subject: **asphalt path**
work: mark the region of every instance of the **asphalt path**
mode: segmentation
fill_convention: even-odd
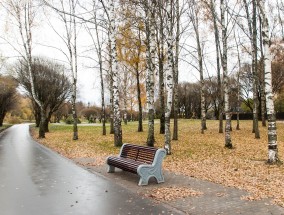
[[[29,133],[29,125],[24,124],[12,126],[0,134],[0,215],[57,215],[74,214],[78,215],[83,214],[89,215],[142,214],[182,214],[167,206],[153,202],[114,183],[110,180],[106,178],[83,169],[75,164],[71,161],[44,147],[33,140]]]

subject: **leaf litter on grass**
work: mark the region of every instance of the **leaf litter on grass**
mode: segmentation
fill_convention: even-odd
[[[284,207],[284,187],[282,183],[284,180],[284,169],[283,165],[266,165],[267,153],[267,128],[260,127],[261,139],[255,139],[251,131],[251,121],[240,121],[241,130],[233,130],[231,133],[234,148],[230,150],[224,147],[224,134],[218,134],[218,121],[207,121],[207,129],[204,134],[200,134],[200,120],[179,120],[179,141],[172,141],[172,155],[167,156],[163,164],[164,169],[180,174],[210,181],[228,186],[246,190],[251,194],[242,198],[248,200],[256,200],[264,198],[273,198],[274,203]],[[72,140],[72,129],[56,129],[51,126],[51,132],[46,134],[46,139],[39,139],[41,143],[69,158],[95,158],[89,165],[102,165],[105,161],[106,157],[110,155],[117,155],[119,152],[119,148],[113,146],[113,135],[102,136],[100,127],[80,127],[79,132],[79,140],[75,141]],[[143,132],[137,132],[137,124],[123,125],[123,142],[144,145],[147,138],[147,129]],[[279,124],[277,132],[278,136],[279,156],[280,160],[284,161],[284,124]],[[164,140],[164,136],[159,134],[158,124],[155,124],[155,147],[163,147]],[[170,191],[175,193],[175,188]],[[35,131],[33,131],[35,137]]]

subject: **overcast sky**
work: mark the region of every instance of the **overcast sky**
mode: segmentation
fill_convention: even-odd
[[[87,104],[87,103],[100,105],[101,101],[100,90],[100,81],[98,68],[94,68],[96,63],[86,58],[86,56],[95,57],[95,52],[91,52],[85,53],[92,43],[90,37],[86,32],[83,27],[78,26],[78,52],[79,56],[78,61],[78,86],[79,92],[78,101],[80,100]],[[43,11],[39,11],[40,15],[37,21],[37,25],[33,31],[33,49],[32,51],[34,56],[46,56],[60,62],[68,64],[66,57],[59,49],[67,52],[66,46],[55,32],[55,29],[60,35],[63,28],[64,29],[62,24],[59,19],[54,16],[50,13],[46,16]],[[21,46],[17,45],[19,43],[18,32],[14,27],[9,16],[6,15],[5,17],[0,19],[0,36],[5,37],[10,44],[0,39],[0,53],[9,58],[9,63],[16,61],[19,56],[18,51],[22,51]],[[207,43],[203,43],[204,47],[204,51],[207,59],[205,68],[209,69],[204,71],[204,78],[208,77],[207,73],[216,74],[214,66],[215,64],[215,57],[214,42],[209,40],[208,39],[208,30],[205,26],[201,31],[201,39]],[[185,62],[197,63],[188,56],[184,56],[185,52],[183,50],[180,56],[179,75],[179,80],[180,82],[184,81],[195,82],[199,80],[199,74],[196,69]],[[185,33],[181,39],[181,44],[185,47],[196,46],[195,42],[192,38],[192,31],[187,33]],[[231,62],[235,62],[237,59],[231,59]],[[107,93],[106,98],[106,102],[109,101]],[[235,63],[230,67],[233,68]],[[52,25],[54,29],[49,26]]]

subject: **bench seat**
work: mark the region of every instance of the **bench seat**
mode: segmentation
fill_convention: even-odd
[[[120,157],[116,157],[112,156],[114,157],[109,157],[108,161],[108,165],[111,165],[123,170],[126,171],[133,172],[131,173],[137,174],[137,170],[139,165],[143,164],[143,162],[135,161],[131,159],[127,158]]]

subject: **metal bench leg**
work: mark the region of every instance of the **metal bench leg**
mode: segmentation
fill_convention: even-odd
[[[149,178],[143,177],[141,175],[138,185],[140,186],[144,185],[148,185],[148,182]]]
[[[115,167],[110,165],[108,165],[108,169],[107,172],[110,173],[114,173],[115,171]]]
[[[151,177],[155,177],[157,181],[157,183],[163,183],[165,181],[163,176],[162,171],[159,167],[155,166],[153,167],[143,166],[139,166],[137,172],[140,177],[140,180],[138,185],[148,185],[148,182]]]
[[[139,184],[138,184],[139,186],[144,185],[148,185],[148,182],[151,177],[154,177],[156,179],[157,183],[163,183],[165,181],[164,178],[164,177],[161,171],[157,172],[151,174],[145,175],[140,176]]]
[[[164,175],[163,177],[162,171],[157,171],[157,174],[155,174],[155,177],[157,181],[157,183],[162,183],[166,180],[164,180]]]

